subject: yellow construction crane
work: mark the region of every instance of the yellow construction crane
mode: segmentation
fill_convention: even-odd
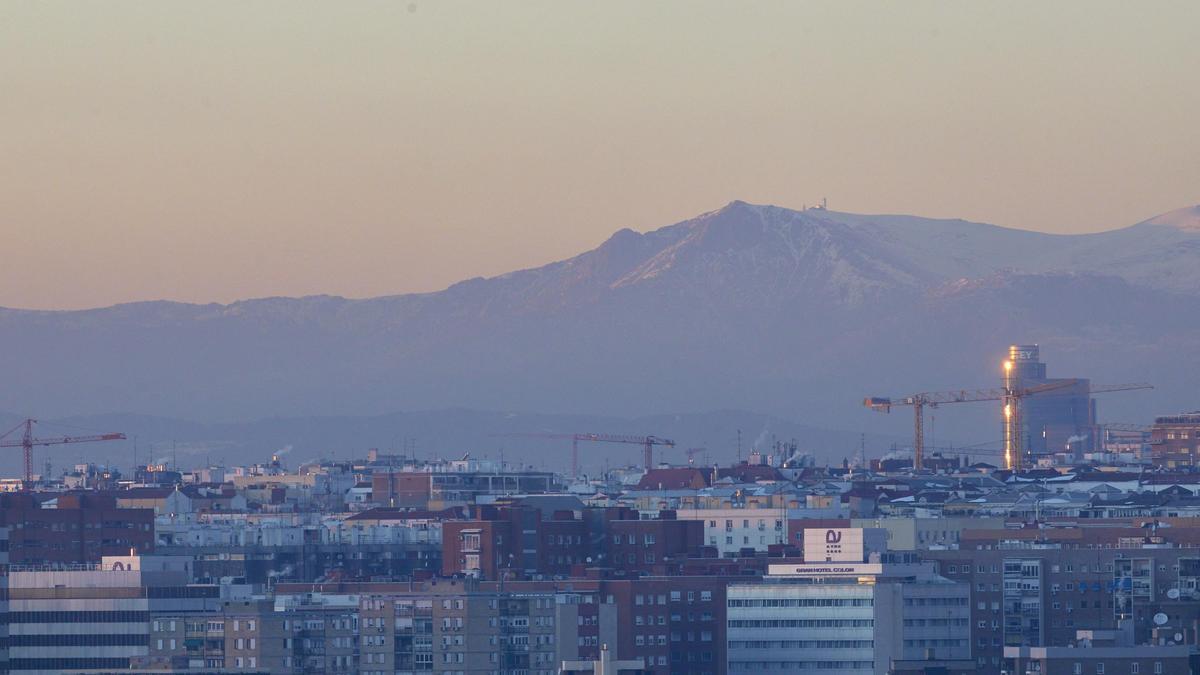
[[[926,406],[934,408],[944,404],[985,401],[1003,401],[1002,411],[1004,418],[1004,456],[1005,468],[1012,469],[1019,467],[1023,453],[1021,435],[1021,400],[1027,397],[1076,386],[1084,381],[1077,379],[1065,379],[1028,387],[1008,386],[1001,388],[918,393],[894,398],[878,397],[869,397],[864,400],[864,405],[878,412],[889,412],[894,406],[911,406],[914,411],[914,472],[921,469],[924,452],[923,412]],[[1151,384],[1096,385],[1089,388],[1089,394],[1152,388]],[[1011,362],[1005,362],[1005,372],[1012,370]]]

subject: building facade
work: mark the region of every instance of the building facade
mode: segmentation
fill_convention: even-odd
[[[935,574],[933,565],[916,562],[912,554],[891,554],[881,551],[886,531],[849,528],[824,528],[804,531],[805,563],[769,565],[768,574],[755,582],[732,582],[727,589],[727,671],[730,675],[763,672],[828,672],[885,675],[898,663],[928,663],[970,665],[970,588]]]
[[[207,614],[218,606],[219,587],[191,585],[191,559],[155,556],[106,557],[97,565],[80,565],[70,569],[35,566],[11,566],[9,576],[9,668],[12,673],[60,672],[69,670],[128,669],[135,661],[150,656],[150,618],[155,612]]]
[[[1184,469],[1196,467],[1200,461],[1200,411],[1183,414],[1157,417],[1151,429],[1150,450],[1152,463],[1157,467],[1168,469]]]

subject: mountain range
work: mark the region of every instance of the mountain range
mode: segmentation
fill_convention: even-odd
[[[906,435],[907,416],[874,416],[860,406],[864,396],[997,385],[999,363],[1009,343],[1040,343],[1052,376],[1081,376],[1104,382],[1151,381],[1152,393],[1111,395],[1100,404],[1103,416],[1112,421],[1145,422],[1154,414],[1199,408],[1195,377],[1200,365],[1200,206],[1181,209],[1131,226],[1094,234],[1054,235],[962,221],[761,206],[736,201],[709,213],[643,234],[624,228],[594,249],[560,262],[496,277],[468,279],[439,292],[358,299],[325,296],[255,299],[225,305],[146,302],[79,311],[0,310],[0,368],[10,386],[0,389],[0,409],[46,417],[132,413],[211,424],[279,417],[335,419],[454,408],[639,419],[683,411],[750,410],[804,427],[872,432],[878,439]],[[979,404],[937,414],[946,436],[982,442],[999,436],[993,409]],[[622,429],[559,429],[566,431],[626,431]]]

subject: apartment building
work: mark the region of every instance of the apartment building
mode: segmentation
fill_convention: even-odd
[[[719,557],[736,557],[744,550],[766,552],[770,546],[787,543],[788,511],[783,508],[699,508],[678,510],[676,516],[679,520],[695,520],[703,523],[703,545],[716,549]]]
[[[478,508],[477,517],[468,521],[448,522],[443,525],[442,573],[447,576],[469,576],[485,580],[553,578],[565,577],[587,567],[602,567],[620,570],[626,574],[666,573],[671,566],[678,567],[687,556],[698,552],[702,544],[702,524],[696,521],[676,519],[674,512],[664,512],[654,519],[639,519],[636,511],[624,508],[584,509],[579,512],[557,510],[547,519],[541,510],[528,506],[512,506]]]
[[[1162,416],[1156,418],[1150,434],[1150,443],[1151,459],[1156,467],[1171,469],[1187,469],[1200,465],[1200,411],[1182,414]]]
[[[110,496],[81,493],[57,495],[53,509],[32,493],[0,494],[0,526],[8,528],[10,545],[9,555],[12,563],[21,564],[73,565],[83,563],[98,563],[102,557],[127,555],[131,549],[140,554],[148,554],[154,550],[154,513],[152,509],[118,508],[116,499]]]
[[[292,613],[291,626],[300,626],[292,642],[293,649],[281,672],[353,672],[373,674],[420,673],[497,675],[511,673],[552,675],[563,657],[574,657],[575,651],[560,652],[565,627],[572,636],[575,622],[566,623],[559,618],[570,604],[549,588],[511,591],[483,585],[473,580],[442,580],[423,584],[391,583],[355,583],[319,585],[282,585],[277,592],[277,608]],[[352,637],[354,661],[347,663],[345,655],[331,652],[346,647],[345,638]],[[343,635],[335,631],[346,625],[353,626],[353,635]]]
[[[1046,529],[965,531],[961,549],[921,551],[922,558],[937,562],[939,573],[971,587],[971,644],[980,674],[999,673],[1004,669],[1006,647],[1061,647],[1073,643],[1079,630],[1115,630],[1127,620],[1139,645],[1149,639],[1157,613],[1166,616],[1170,625],[1191,627],[1200,617],[1200,543],[1195,540],[1200,531],[1185,527],[1153,529],[1116,523]]]

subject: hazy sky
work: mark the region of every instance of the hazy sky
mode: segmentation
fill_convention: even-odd
[[[70,308],[158,298],[208,302],[260,296],[326,293],[360,296],[438,289],[459,279],[545,263],[593,247],[618,228],[652,229],[738,199],[796,207],[828,197],[832,209],[957,217],[1054,232],[1081,232],[1119,227],[1200,200],[1200,2],[729,2],[447,2],[8,2],[0,13],[0,306]]]

